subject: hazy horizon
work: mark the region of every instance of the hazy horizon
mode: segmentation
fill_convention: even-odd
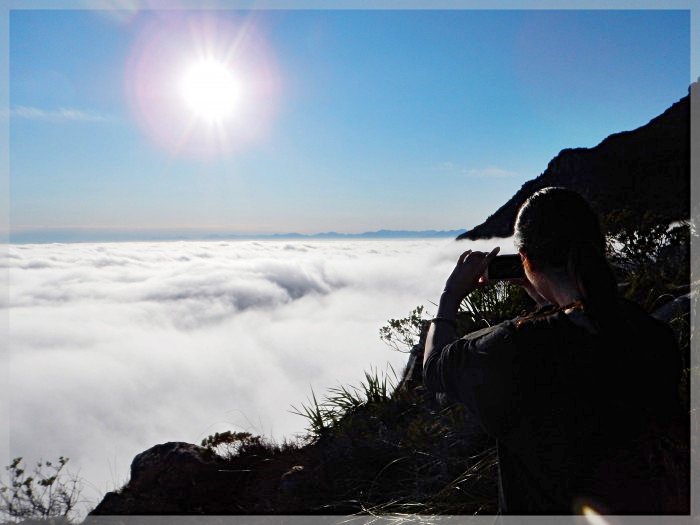
[[[62,228],[15,230],[10,232],[9,239],[10,244],[26,244],[112,242],[132,242],[195,240],[273,240],[296,239],[350,239],[354,238],[369,239],[390,239],[455,238],[466,229],[441,230],[391,230],[383,229],[371,231],[352,232],[321,231],[308,233],[294,232],[236,232],[206,228],[134,229],[121,231],[104,228],[87,228]]]

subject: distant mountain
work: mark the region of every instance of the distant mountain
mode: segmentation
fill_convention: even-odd
[[[212,233],[197,237],[199,239],[241,239],[239,240],[259,239],[283,240],[306,239],[310,240],[317,239],[386,239],[409,238],[452,238],[465,232],[465,229],[447,230],[423,230],[419,231],[405,230],[387,230],[383,229],[375,231],[359,233],[339,233],[334,231],[311,234],[304,234],[292,232],[288,233],[258,234]]]
[[[300,234],[296,233],[284,234],[273,234],[266,237],[273,238],[297,238],[320,239],[342,238],[352,239],[397,238],[432,238],[453,237],[465,232],[465,229],[451,230],[424,230],[420,231],[400,230],[382,230],[352,234],[332,232],[328,232],[313,234]]]
[[[452,238],[466,231],[464,229],[448,230],[424,230],[420,231],[402,230],[383,230],[359,233],[349,233],[327,232],[313,234],[287,233],[265,234],[248,234],[221,232],[191,231],[120,231],[92,229],[39,229],[33,230],[10,232],[10,242],[15,244],[38,243],[109,242],[148,241],[207,240],[284,240],[343,239],[390,239],[433,238]]]
[[[524,184],[518,192],[483,223],[460,235],[456,239],[479,239],[511,236],[518,209],[526,199],[536,191],[546,186],[562,186],[576,190],[586,197],[599,214],[604,215],[610,212],[624,209],[640,216],[648,210],[675,220],[688,219],[690,215],[690,100],[688,95],[675,103],[663,113],[637,129],[610,135],[594,148],[563,149],[550,163],[542,174]],[[696,93],[698,84],[694,83],[688,93]]]

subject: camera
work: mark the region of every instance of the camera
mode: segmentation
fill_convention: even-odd
[[[490,280],[525,278],[525,275],[520,255],[515,254],[513,255],[499,255],[492,259],[488,266],[487,275]]]

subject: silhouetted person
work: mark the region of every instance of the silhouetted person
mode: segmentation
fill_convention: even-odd
[[[588,509],[607,514],[651,514],[689,512],[689,495],[683,487],[669,486],[669,472],[657,450],[659,437],[666,435],[674,418],[683,418],[677,393],[682,364],[672,330],[629,301],[618,298],[615,278],[605,258],[605,243],[596,214],[579,194],[562,188],[544,188],[528,199],[519,210],[515,228],[516,242],[527,277],[519,282],[541,307],[533,314],[511,320],[457,339],[454,320],[461,300],[476,288],[488,284],[487,267],[499,248],[489,253],[465,251],[447,281],[427,337],[424,360],[424,382],[428,389],[447,393],[464,403],[488,433],[497,439],[499,463],[499,501],[502,514],[576,514]],[[669,494],[676,490],[678,501],[669,504]],[[689,468],[677,464],[669,470]]]

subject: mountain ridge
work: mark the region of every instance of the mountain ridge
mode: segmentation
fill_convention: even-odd
[[[690,214],[690,98],[697,86],[697,82],[690,86],[688,94],[645,124],[635,129],[613,133],[591,148],[564,148],[550,161],[545,171],[535,178],[528,181],[505,203],[482,223],[457,236],[458,241],[511,236],[517,212],[524,201],[537,190],[549,186],[562,186],[581,192],[603,218],[610,213],[625,209],[634,218],[641,218],[647,210],[675,221],[688,219]]]
[[[136,232],[103,231],[55,230],[51,232],[40,230],[10,233],[10,244],[36,244],[82,242],[135,242],[148,241],[152,242],[179,241],[270,240],[306,240],[329,239],[410,239],[443,238],[451,239],[467,230],[463,228],[448,230],[390,230],[386,229],[357,233],[342,233],[331,231],[307,234],[293,232],[283,233],[247,234],[220,232],[185,233],[181,232],[152,231]]]

